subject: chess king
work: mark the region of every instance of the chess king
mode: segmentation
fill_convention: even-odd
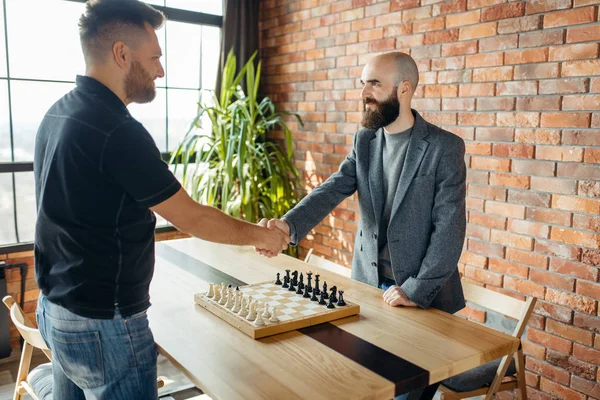
[[[355,135],[352,149],[336,172],[304,198],[280,220],[261,220],[260,224],[273,229],[277,228],[290,235],[292,245],[299,243],[301,239],[346,198],[358,192],[360,214],[354,247],[352,274],[353,279],[384,289],[383,301],[393,306],[435,308],[453,314],[465,306],[457,264],[462,250],[466,227],[465,194],[466,169],[464,161],[465,145],[461,138],[424,120],[419,113],[411,108],[411,101],[419,80],[416,62],[408,55],[398,51],[373,57],[365,66],[361,75],[363,108],[362,128]],[[433,397],[438,386],[434,385],[426,389],[421,399]],[[257,248],[262,254],[269,253]]]

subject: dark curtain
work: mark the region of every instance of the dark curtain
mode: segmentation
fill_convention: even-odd
[[[259,44],[259,31],[258,27],[259,19],[259,4],[260,0],[225,0],[225,10],[223,18],[222,38],[219,65],[219,69],[217,75],[216,90],[219,95],[222,77],[222,71],[228,54],[232,47],[237,59],[237,73],[240,69],[258,48]]]

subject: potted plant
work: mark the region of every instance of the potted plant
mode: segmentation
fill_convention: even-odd
[[[302,121],[297,114],[277,112],[273,103],[269,97],[259,98],[259,87],[261,72],[261,62],[255,67],[256,51],[236,76],[236,57],[230,50],[223,70],[221,88],[218,96],[212,91],[208,101],[200,100],[197,114],[187,133],[171,156],[170,163],[175,164],[175,170],[183,168],[182,183],[192,198],[200,203],[217,207],[227,214],[256,223],[260,218],[279,218],[297,203],[298,173],[292,161],[292,141],[291,132],[283,118],[285,114],[294,115],[302,126]],[[268,132],[278,128],[284,132],[284,149],[267,138]],[[202,130],[202,121],[207,115],[211,124],[211,131]],[[245,78],[245,90],[239,85]]]

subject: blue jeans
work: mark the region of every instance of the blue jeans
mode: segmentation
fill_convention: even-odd
[[[438,383],[425,387],[422,393],[419,398],[421,400],[430,400],[434,397],[438,387],[439,387],[440,383]],[[396,285],[396,282],[394,280],[387,278],[383,278],[379,285],[380,289],[386,290],[392,286]],[[396,397],[392,400],[407,400],[410,393],[405,393]]]
[[[124,319],[117,310],[113,319],[95,319],[79,316],[56,304],[49,301],[44,295],[39,295],[36,317],[41,334],[53,355],[53,398],[68,400],[93,399],[157,399],[157,351],[153,336],[149,327],[146,310]]]

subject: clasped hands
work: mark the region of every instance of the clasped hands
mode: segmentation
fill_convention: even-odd
[[[257,225],[266,228],[274,234],[283,235],[288,239],[282,247],[281,251],[286,249],[288,244],[290,240],[289,236],[290,232],[289,225],[285,221],[274,219],[269,220],[265,218],[262,218]],[[270,258],[276,256],[280,251],[273,250],[273,246],[269,246],[269,248],[265,247],[263,248],[259,247],[255,247],[256,252],[262,255]]]

